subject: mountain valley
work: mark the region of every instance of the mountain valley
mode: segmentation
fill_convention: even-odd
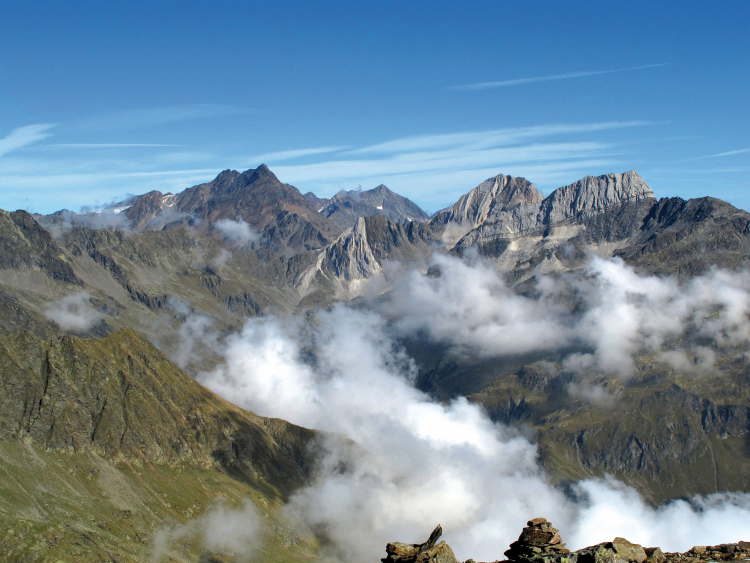
[[[178,532],[224,503],[237,509],[249,498],[269,531],[262,558],[271,561],[310,561],[334,542],[330,529],[292,522],[283,507],[296,492],[318,480],[322,431],[251,413],[204,387],[201,377],[226,363],[225,351],[251,319],[299,318],[300,332],[317,330],[317,313],[342,306],[382,317],[403,355],[413,361],[414,387],[443,406],[466,400],[536,445],[540,465],[562,492],[578,481],[612,475],[655,505],[695,495],[750,491],[750,375],[744,301],[735,312],[729,301],[749,290],[746,268],[750,259],[750,214],[716,198],[658,198],[635,171],[584,178],[544,197],[529,180],[501,175],[490,178],[432,217],[383,185],[367,191],[342,191],[328,199],[298,192],[263,165],[241,173],[226,169],[213,180],[175,194],[147,193],[93,212],[32,215],[25,211],[0,211],[0,455],[3,465],[0,548],[14,561],[147,561],[162,537],[164,561],[230,561],[233,557]],[[459,274],[463,267],[469,279],[488,280],[482,290],[507,297],[506,309],[537,311],[540,325],[552,318],[560,321],[548,336],[538,327],[524,336],[528,346],[507,351],[507,333],[484,330],[505,313],[485,312],[492,318],[474,332],[487,344],[459,340],[461,330],[438,330],[444,305],[446,327],[486,313],[462,309],[456,292],[473,289]],[[643,324],[620,367],[605,363],[606,344],[597,344],[597,315],[631,299]],[[295,362],[321,370],[322,339],[311,338]],[[661,332],[649,326],[649,313],[670,317],[672,309],[680,325]],[[603,290],[610,274],[650,289]],[[406,285],[432,288],[440,303],[422,304]],[[731,295],[685,305],[722,284]],[[408,319],[410,307],[427,321]]]

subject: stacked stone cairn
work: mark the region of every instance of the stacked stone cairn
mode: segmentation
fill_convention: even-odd
[[[536,559],[550,555],[555,556],[571,553],[565,546],[558,531],[544,518],[535,518],[528,521],[517,541],[513,542],[504,554],[509,560],[520,561]]]

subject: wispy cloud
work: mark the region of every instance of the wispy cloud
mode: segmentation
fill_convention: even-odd
[[[478,148],[512,144],[528,139],[579,133],[596,132],[613,129],[637,127],[654,124],[648,121],[627,121],[625,122],[607,122],[580,124],[549,124],[537,126],[512,128],[445,134],[416,136],[401,138],[349,151],[352,154],[381,153],[393,153],[426,149],[438,149],[444,147],[462,145]]]
[[[482,82],[456,86],[449,88],[456,90],[480,90],[514,86],[535,83],[561,80],[625,72],[665,66],[669,63],[660,63],[620,69],[597,71],[590,71],[543,76],[497,81]]]
[[[329,146],[323,147],[300,149],[265,153],[253,156],[248,159],[252,166],[256,166],[263,163],[268,163],[286,161],[309,156],[340,151],[346,148],[342,146]]]
[[[22,147],[51,136],[51,133],[45,132],[56,124],[34,124],[14,129],[9,135],[4,138],[0,139],[0,156]]]
[[[648,126],[650,122],[634,121],[579,124],[564,124],[408,137],[397,139],[344,152],[333,159],[310,163],[275,166],[274,170],[281,180],[295,185],[304,191],[310,189],[324,197],[348,186],[383,183],[433,210],[452,203],[456,198],[488,177],[501,173],[526,176],[530,181],[554,184],[561,180],[575,180],[577,175],[610,172],[624,148],[611,143],[591,139],[591,134],[615,129]],[[563,134],[564,139],[554,139]]]
[[[739,154],[746,153],[750,152],[750,148],[741,149],[725,152],[704,156],[700,157],[696,157],[696,159],[703,159],[721,157]]]
[[[189,120],[256,113],[256,110],[216,104],[190,104],[185,105],[151,108],[142,108],[101,114],[79,122],[73,128],[89,130],[101,130],[132,129],[172,123]]]
[[[138,143],[58,143],[56,144],[48,144],[36,147],[36,150],[49,150],[72,149],[101,149],[122,148],[145,147],[177,147],[182,145],[168,144]]]
[[[359,147],[321,146],[266,153],[252,156],[194,152],[159,147],[144,152],[110,143],[101,150],[94,146],[89,150],[51,151],[41,158],[27,154],[4,158],[0,164],[0,208],[31,207],[40,212],[51,212],[63,207],[72,208],[119,199],[126,193],[144,193],[152,190],[178,192],[190,186],[211,180],[223,169],[230,167],[241,171],[267,162],[281,180],[292,184],[304,192],[310,190],[321,196],[329,196],[341,189],[350,189],[358,185],[373,187],[382,183],[433,211],[451,204],[461,195],[485,179],[500,173],[523,176],[536,183],[542,191],[555,188],[586,175],[629,169],[632,165],[621,163],[628,146],[617,141],[613,132],[655,125],[645,121],[559,124],[403,137]]]

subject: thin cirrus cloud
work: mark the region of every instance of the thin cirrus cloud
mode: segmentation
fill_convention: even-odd
[[[713,158],[720,157],[728,156],[750,152],[750,148],[744,148],[746,149],[741,149],[724,152],[705,156],[697,157],[699,159]]]
[[[450,87],[449,89],[466,91],[471,90],[482,90],[496,88],[508,87],[535,83],[570,79],[625,72],[665,66],[670,63],[660,63],[627,68],[598,71],[590,71],[560,74],[526,78],[497,81],[493,81],[474,83]]]
[[[33,124],[14,129],[10,134],[0,140],[0,157],[12,151],[51,136],[47,131],[56,125],[55,124]]]
[[[34,147],[34,150],[46,150],[89,149],[107,149],[130,148],[137,148],[146,147],[150,148],[159,147],[178,147],[182,145],[170,144],[140,143],[57,143],[53,144],[47,144]]]
[[[393,140],[349,151],[349,154],[384,153],[394,153],[461,145],[479,148],[486,146],[506,145],[529,139],[567,134],[600,132],[605,130],[636,127],[654,124],[648,121],[626,121],[624,122],[609,122],[578,124],[547,124],[538,126],[507,128],[492,130],[432,135],[412,136]]]
[[[323,147],[290,150],[266,153],[252,156],[248,160],[253,163],[267,163],[287,161],[310,156],[340,151],[346,148],[342,146],[329,146]]]
[[[5,192],[1,207],[40,206],[43,200],[47,212],[73,205],[86,205],[102,199],[109,201],[126,193],[144,193],[153,189],[176,192],[211,179],[228,165],[239,169],[252,168],[266,162],[281,181],[326,197],[342,189],[383,183],[428,209],[442,208],[485,179],[500,173],[523,176],[536,183],[542,190],[552,189],[588,174],[612,172],[622,159],[624,147],[602,132],[652,126],[651,121],[559,124],[404,137],[359,147],[323,146],[264,153],[251,157],[166,150],[136,157],[113,142],[101,147],[93,143],[72,146],[70,151],[59,150],[60,158],[5,158],[0,166],[0,191]],[[72,158],[82,147],[99,152],[87,158]],[[29,199],[28,188],[34,188],[34,201]],[[42,193],[50,195],[40,199]]]
[[[182,105],[152,108],[142,108],[106,113],[90,117],[75,124],[72,128],[88,130],[101,130],[132,129],[167,124],[196,119],[212,118],[256,113],[257,110],[217,104],[188,104]]]
[[[580,124],[565,124],[407,137],[401,138],[340,153],[333,158],[312,163],[279,165],[273,168],[281,180],[326,196],[347,186],[383,183],[430,207],[446,205],[476,183],[499,173],[526,175],[531,181],[553,182],[613,165],[623,149],[609,142],[586,139],[586,134],[621,128],[649,126],[650,122],[635,121]],[[571,139],[576,134],[584,139]],[[554,138],[563,135],[563,139]]]

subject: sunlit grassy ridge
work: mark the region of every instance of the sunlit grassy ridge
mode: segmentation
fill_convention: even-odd
[[[273,561],[288,561],[309,558],[316,546],[309,532],[298,530],[276,513],[291,492],[308,480],[312,469],[314,432],[274,419],[267,419],[242,410],[217,397],[181,371],[133,330],[126,329],[100,340],[66,337],[45,341],[25,332],[0,339],[0,380],[4,389],[0,404],[0,453],[2,460],[0,487],[0,520],[4,531],[0,545],[7,561],[148,561],[155,532],[162,527],[191,520],[221,501],[239,507],[249,498],[259,509],[269,532],[262,558]],[[163,560],[190,561],[208,557],[195,533],[170,544]]]

